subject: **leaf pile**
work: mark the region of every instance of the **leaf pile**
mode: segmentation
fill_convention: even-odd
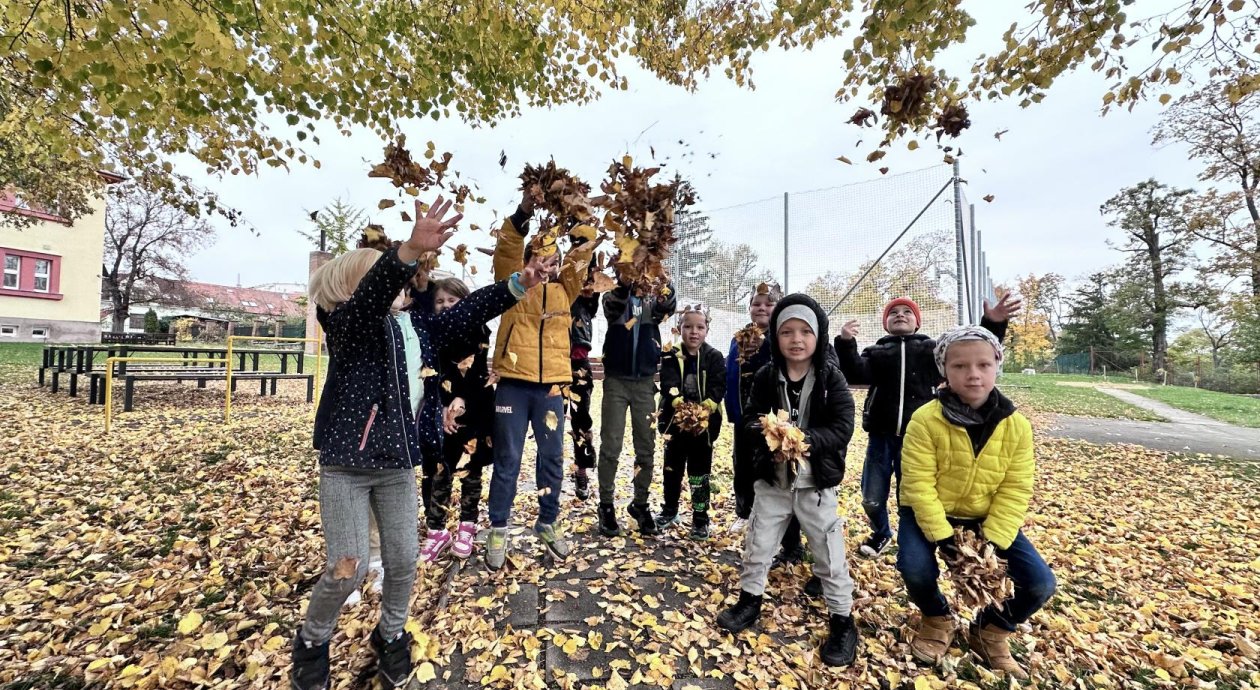
[[[734,333],[733,338],[737,347],[737,363],[743,364],[751,360],[761,348],[765,338],[765,330],[753,323],[749,324]]]
[[[677,179],[669,183],[653,184],[651,178],[660,172],[660,167],[645,168],[634,167],[631,156],[625,156],[622,160],[613,162],[608,169],[607,179],[600,184],[603,195],[594,200],[595,204],[605,209],[604,226],[614,234],[614,243],[618,251],[615,261],[620,276],[645,294],[661,294],[668,289],[669,277],[664,263],[677,239],[675,232],[675,205],[685,208],[695,203],[696,198],[688,183]]]
[[[794,465],[807,457],[809,448],[803,431],[789,421],[789,413],[783,409],[761,416],[762,432],[766,439],[768,448],[774,454],[776,462],[790,462]]]
[[[701,403],[692,401],[684,401],[674,408],[673,424],[681,431],[697,434],[707,431],[709,425],[710,409]]]
[[[541,257],[556,253],[558,240],[579,224],[592,224],[595,220],[595,209],[589,196],[591,187],[568,170],[557,166],[553,159],[542,165],[526,165],[520,176],[523,191],[528,192],[535,204],[539,228],[530,239],[530,246],[533,253]]]
[[[948,563],[947,574],[954,584],[954,611],[972,611],[991,605],[999,605],[1014,594],[1014,585],[1006,575],[1007,565],[1005,560],[998,557],[995,546],[972,530],[955,528],[955,538],[958,558]]]

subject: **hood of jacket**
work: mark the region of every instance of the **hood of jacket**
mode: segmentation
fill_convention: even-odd
[[[820,372],[826,367],[830,348],[828,317],[815,300],[807,295],[800,293],[794,293],[779,301],[774,310],[771,317],[771,332],[767,333],[772,361],[778,371],[786,376],[786,360],[779,348],[777,337],[777,328],[781,313],[788,307],[799,304],[807,306],[814,312],[818,323],[816,348],[812,358],[812,363],[816,372]]]

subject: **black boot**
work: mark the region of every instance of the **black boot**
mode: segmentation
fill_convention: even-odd
[[[586,469],[580,468],[574,473],[574,482],[575,494],[578,499],[584,501],[590,497],[590,484],[588,475]]]
[[[720,613],[717,618],[718,626],[731,633],[737,633],[750,627],[759,619],[763,597],[759,595],[753,595],[745,591],[741,591],[738,603]]]
[[[659,533],[658,527],[649,507],[645,504],[636,504],[632,503],[628,508],[628,514],[637,522],[640,533],[644,535],[655,535]]]
[[[858,634],[852,617],[838,614],[829,614],[829,636],[820,649],[820,657],[827,666],[849,666],[854,662],[858,643]]]
[[[599,528],[600,534],[606,537],[615,537],[621,535],[621,530],[617,521],[615,507],[611,504],[601,503],[599,507]]]
[[[709,538],[709,517],[708,512],[710,496],[710,475],[689,476],[689,482],[691,490],[691,498],[693,510],[691,537],[694,540],[704,540]]]
[[[693,511],[690,535],[689,535],[692,540],[702,541],[710,538],[710,528],[709,515],[707,512]]]
[[[309,647],[299,632],[294,639],[292,653],[292,668],[290,674],[290,689],[295,690],[322,690],[327,687],[330,673],[329,662],[329,643]]]
[[[373,630],[370,641],[377,655],[378,665],[377,676],[383,688],[397,688],[407,682],[412,670],[410,647],[412,640],[411,634],[405,631],[392,641],[386,642],[380,634],[379,627]]]

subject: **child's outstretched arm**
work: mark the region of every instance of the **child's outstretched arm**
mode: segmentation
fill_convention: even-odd
[[[618,284],[612,289],[605,293],[602,299],[602,304],[605,317],[610,325],[615,323],[624,315],[630,294],[630,286],[622,280],[618,273]]]
[[[673,285],[671,281],[661,293],[655,296],[652,302],[652,314],[655,321],[660,323],[676,312],[677,304],[677,297]]]
[[[1002,549],[1009,548],[1024,523],[1032,493],[1035,467],[1031,426],[1023,416],[1014,416],[1007,423],[1012,426],[1011,433],[1017,434],[1015,453],[1008,466],[1006,474],[991,501],[988,515],[983,522],[982,529],[985,538]]]
[[[422,254],[438,249],[453,235],[453,229],[462,217],[460,213],[449,219],[443,219],[452,204],[439,196],[426,212],[422,210],[422,202],[416,200],[416,217],[410,237],[397,248],[388,251],[374,264],[360,281],[349,299],[325,318],[327,330],[336,336],[352,339],[370,332],[363,325],[389,314],[392,303],[417,271],[417,261]]]
[[[512,273],[522,269],[525,243],[525,237],[528,233],[528,224],[533,212],[533,199],[527,191],[523,196],[521,203],[513,214],[505,220],[499,231],[493,258],[494,275],[496,281],[506,280]]]
[[[871,385],[871,376],[868,353],[864,351],[859,355],[856,337],[858,333],[858,321],[850,320],[843,325],[840,332],[834,340],[834,348],[841,370],[848,382],[857,385]]]
[[[921,408],[912,418],[906,429],[901,455],[902,475],[900,486],[900,502],[914,511],[916,521],[928,540],[936,542],[952,537],[954,532],[948,521],[937,490],[937,459],[935,445],[927,426],[916,418],[927,408]]]
[[[482,326],[516,304],[525,295],[525,291],[543,281],[556,260],[555,255],[547,257],[535,256],[523,271],[511,275],[506,279],[474,291],[452,307],[437,315],[413,313],[413,318],[421,319],[428,329],[432,345],[440,352],[454,350],[458,345],[477,339],[480,335]]]
[[[983,313],[981,321],[981,325],[995,335],[999,341],[1003,341],[1011,318],[1018,315],[1022,308],[1022,300],[1015,299],[1012,292],[1006,292],[996,305],[990,306],[987,300],[983,304]]]
[[[559,280],[565,290],[571,304],[577,300],[581,295],[595,247],[595,243],[587,241],[583,245],[570,250],[565,257],[560,271]]]

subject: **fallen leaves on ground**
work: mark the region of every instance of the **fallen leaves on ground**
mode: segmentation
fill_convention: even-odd
[[[317,497],[318,469],[310,446],[311,410],[295,387],[276,400],[238,392],[233,425],[220,425],[222,391],[171,385],[138,386],[135,412],[118,414],[113,435],[103,435],[100,408],[33,386],[27,373],[0,384],[0,444],[9,478],[0,495],[0,687],[273,688],[283,685],[292,636],[311,588],[324,566]],[[1011,684],[978,666],[958,642],[941,668],[925,669],[912,662],[906,642],[917,620],[891,556],[869,561],[853,556],[866,533],[858,488],[865,437],[855,436],[841,495],[862,646],[852,669],[822,667],[815,651],[825,635],[825,607],[802,593],[809,564],[773,569],[761,623],[738,637],[721,634],[712,619],[737,598],[741,538],[726,531],[732,511],[729,425],[715,446],[712,540],[691,542],[684,524],[657,538],[597,536],[595,501],[577,502],[565,477],[560,526],[574,544],[574,554],[560,564],[544,558],[530,527],[538,511],[530,443],[516,503],[509,567],[488,574],[475,558],[456,571],[453,560],[419,567],[410,622],[417,679],[434,677],[425,687],[556,688],[703,686],[719,677],[739,688],[1009,688]],[[1258,474],[1254,462],[1178,457],[1134,447],[1038,438],[1038,480],[1025,533],[1055,571],[1060,588],[1050,604],[1012,637],[1016,658],[1031,667],[1035,688],[1253,688],[1260,685],[1260,553]],[[368,688],[372,655],[367,641],[377,618],[377,596],[365,592],[363,604],[345,609],[332,642],[333,688]],[[627,505],[634,468],[627,451],[618,468],[617,505]]]

